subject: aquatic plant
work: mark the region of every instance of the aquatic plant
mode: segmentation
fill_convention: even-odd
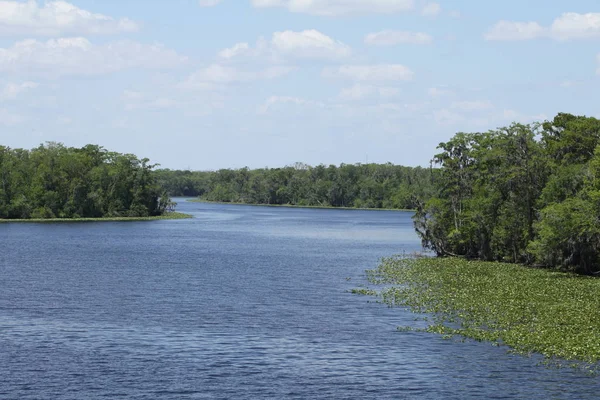
[[[378,268],[367,272],[370,283],[387,285],[376,294],[388,305],[406,307],[415,312],[432,314],[432,322],[425,331],[451,336],[458,335],[480,341],[489,341],[495,344],[508,346],[514,351],[520,353],[540,353],[548,360],[560,359],[596,363],[600,360],[600,279],[551,270],[530,268],[514,264],[473,261],[457,258],[428,258],[395,257],[382,260]],[[360,289],[358,293],[367,294],[370,290]]]

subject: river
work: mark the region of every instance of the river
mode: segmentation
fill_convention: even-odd
[[[179,200],[178,211],[193,214],[195,219],[164,221],[0,225],[0,399],[93,399],[100,398],[157,399],[295,399],[402,398],[435,399],[495,398],[592,399],[599,395],[600,379],[578,370],[549,368],[539,365],[540,358],[508,354],[507,348],[471,341],[448,340],[434,334],[397,331],[396,326],[424,324],[416,314],[378,304],[373,298],[350,294],[349,290],[367,284],[364,270],[376,267],[380,257],[421,250],[410,220],[411,214],[404,212],[278,208],[192,203]]]

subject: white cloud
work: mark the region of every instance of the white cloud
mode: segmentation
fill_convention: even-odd
[[[553,37],[560,40],[577,39],[600,37],[600,13],[594,13],[580,14],[571,12],[562,14],[559,18],[555,19],[551,27],[551,32]]]
[[[528,40],[542,37],[547,33],[541,25],[536,22],[518,22],[506,21],[502,20],[495,24],[484,36],[486,40],[495,41],[507,41]]]
[[[504,111],[503,109],[503,118],[507,120],[513,120],[513,121],[518,118],[519,114],[519,113],[513,110],[509,109],[505,109]]]
[[[379,64],[377,65],[345,65],[335,68],[328,67],[323,70],[322,75],[329,78],[337,78],[348,79],[357,81],[372,82],[399,81],[408,81],[412,80],[414,73],[406,66],[399,64]]]
[[[387,97],[391,97],[396,95],[399,93],[399,89],[392,87],[378,87],[373,85],[357,84],[353,85],[353,86],[343,89],[338,96],[339,99],[343,101],[355,101],[360,100],[374,96]]]
[[[11,100],[17,98],[21,94],[30,90],[37,88],[39,85],[35,82],[27,81],[19,84],[15,83],[7,83],[0,91],[0,100]]]
[[[580,82],[575,81],[571,80],[566,80],[559,83],[559,86],[563,88],[572,88],[577,86],[580,85]]]
[[[437,98],[452,94],[452,92],[446,89],[435,87],[433,87],[428,89],[428,93],[430,97]]]
[[[466,118],[462,115],[458,113],[451,111],[447,109],[442,109],[433,112],[434,119],[438,125],[454,125],[459,124],[465,122]]]
[[[199,5],[202,7],[212,7],[218,5],[223,0],[199,0]]]
[[[596,38],[600,37],[600,13],[590,13],[582,14],[570,12],[563,14],[554,20],[550,27],[545,27],[537,22],[525,22],[499,21],[483,36],[488,40],[510,41],[521,40],[529,40],[539,38],[551,38],[559,41],[578,39]]]
[[[491,128],[508,124],[515,122],[519,122],[527,124],[537,121],[542,121],[547,119],[546,114],[526,114],[510,109],[500,109],[496,108],[488,101],[477,101],[473,102],[461,102],[453,103],[448,107],[433,111],[433,118],[438,125],[459,125],[461,129],[470,129]]]
[[[243,55],[251,53],[251,50],[249,44],[244,42],[245,43],[238,43],[233,46],[229,48],[224,49],[219,52],[218,56],[225,59],[229,59]]]
[[[401,44],[428,44],[432,43],[433,39],[431,36],[425,33],[417,32],[396,31],[390,30],[387,30],[374,33],[370,33],[365,37],[364,41],[366,44],[378,46],[391,46]]]
[[[474,101],[454,101],[447,107],[433,111],[433,115],[435,122],[439,125],[458,125],[465,126],[469,129],[470,126],[477,127],[487,126],[488,127],[506,118],[497,111],[493,104],[488,100],[476,100]]]
[[[414,7],[414,0],[252,0],[253,6],[262,8],[273,7],[280,7],[287,8],[290,12],[301,13],[324,16],[336,16],[353,14],[384,13],[388,14],[408,11]]]
[[[440,14],[442,9],[439,3],[430,3],[426,4],[422,11],[422,15],[432,17],[432,16],[436,16]]]
[[[514,110],[510,109],[504,109],[500,119],[502,123],[507,123],[518,122],[522,123],[527,124],[534,122],[539,122],[544,121],[548,119],[547,115],[542,113],[534,115],[523,114]]]
[[[316,30],[306,30],[301,32],[297,32],[289,31],[277,32],[273,33],[272,44],[273,48],[282,54],[289,56],[300,58],[341,58],[349,56],[352,53],[350,47],[339,41],[337,41],[326,35]]]
[[[400,91],[398,88],[388,87],[379,87],[378,90],[378,94],[383,97],[392,97],[397,95]]]
[[[488,100],[479,100],[475,101],[457,101],[452,103],[451,106],[452,109],[458,109],[464,111],[469,111],[488,110],[493,108],[493,104]]]
[[[296,67],[288,66],[271,66],[257,73],[252,73],[250,76],[254,79],[274,79],[282,77],[297,69]]]
[[[288,96],[270,96],[257,110],[259,114],[265,114],[269,112],[274,106],[282,104],[285,105],[303,106],[308,105],[315,106],[323,106],[323,104],[296,97]]]
[[[139,109],[148,110],[156,110],[172,108],[178,105],[178,102],[170,98],[164,97],[149,96],[141,92],[125,90],[122,95],[122,99],[124,103],[125,109],[130,111]]]
[[[60,125],[70,125],[73,123],[73,119],[69,117],[65,116],[60,116],[56,118],[56,123]]]
[[[344,58],[350,56],[352,52],[351,48],[347,45],[328,36],[316,30],[306,30],[298,32],[287,30],[286,31],[274,32],[270,41],[268,41],[263,38],[259,38],[255,47],[251,47],[247,42],[238,43],[231,47],[221,50],[218,55],[221,59],[230,60],[240,57],[263,57],[267,60],[280,62],[284,59],[300,58],[325,59],[331,59]]]
[[[174,51],[167,49],[160,45],[148,45],[128,40],[102,45],[95,45],[86,39],[80,37],[76,38],[68,38],[52,39],[45,42],[30,39],[18,42],[8,48],[0,48],[0,72],[22,73],[53,77],[69,75],[97,75],[109,73],[131,68],[163,69],[175,67],[185,62],[186,58],[179,55]]]
[[[1,110],[0,108],[0,125],[9,126],[14,126],[19,124],[23,122],[25,119],[23,116],[2,108]]]
[[[249,71],[240,69],[235,67],[218,64],[212,64],[212,65],[202,68],[190,75],[179,87],[183,89],[198,90],[207,90],[216,89],[225,85],[247,82],[266,79],[275,79],[287,75],[296,68],[288,66],[271,66],[255,71]]]
[[[184,85],[187,88],[209,89],[214,87],[217,84],[227,84],[240,81],[245,80],[240,71],[233,67],[224,66],[219,64],[214,64],[197,71],[190,75]]]
[[[40,4],[35,0],[30,0],[25,2],[15,1],[0,1],[0,35],[56,36],[61,35],[115,34],[126,32],[133,32],[139,30],[139,24],[127,18],[117,19],[101,14],[93,13],[79,8],[65,1],[52,1]]]

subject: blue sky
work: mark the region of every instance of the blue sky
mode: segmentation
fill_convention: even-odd
[[[173,169],[205,169],[284,166],[299,162],[318,164],[389,162],[406,165],[428,165],[438,143],[449,139],[457,131],[485,131],[517,121],[527,123],[552,118],[558,111],[600,117],[600,11],[597,1],[585,0],[562,1],[384,0],[106,0],[32,1],[0,1],[0,144],[28,149],[46,141],[60,141],[71,147],[95,143],[108,149],[136,154]]]

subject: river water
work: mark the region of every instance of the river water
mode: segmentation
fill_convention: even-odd
[[[380,257],[419,250],[419,242],[412,229],[410,213],[397,212],[276,208],[192,203],[181,201],[177,210],[195,215],[193,220],[113,223],[35,224],[0,224],[0,399],[92,399],[101,398],[156,399],[318,399],[407,398],[430,399],[498,398],[593,399],[600,393],[600,378],[573,369],[549,369],[539,365],[540,358],[518,356],[486,343],[450,341],[433,334],[397,331],[396,326],[419,325],[419,315],[388,307],[347,291],[367,284],[363,270],[376,267]]]

